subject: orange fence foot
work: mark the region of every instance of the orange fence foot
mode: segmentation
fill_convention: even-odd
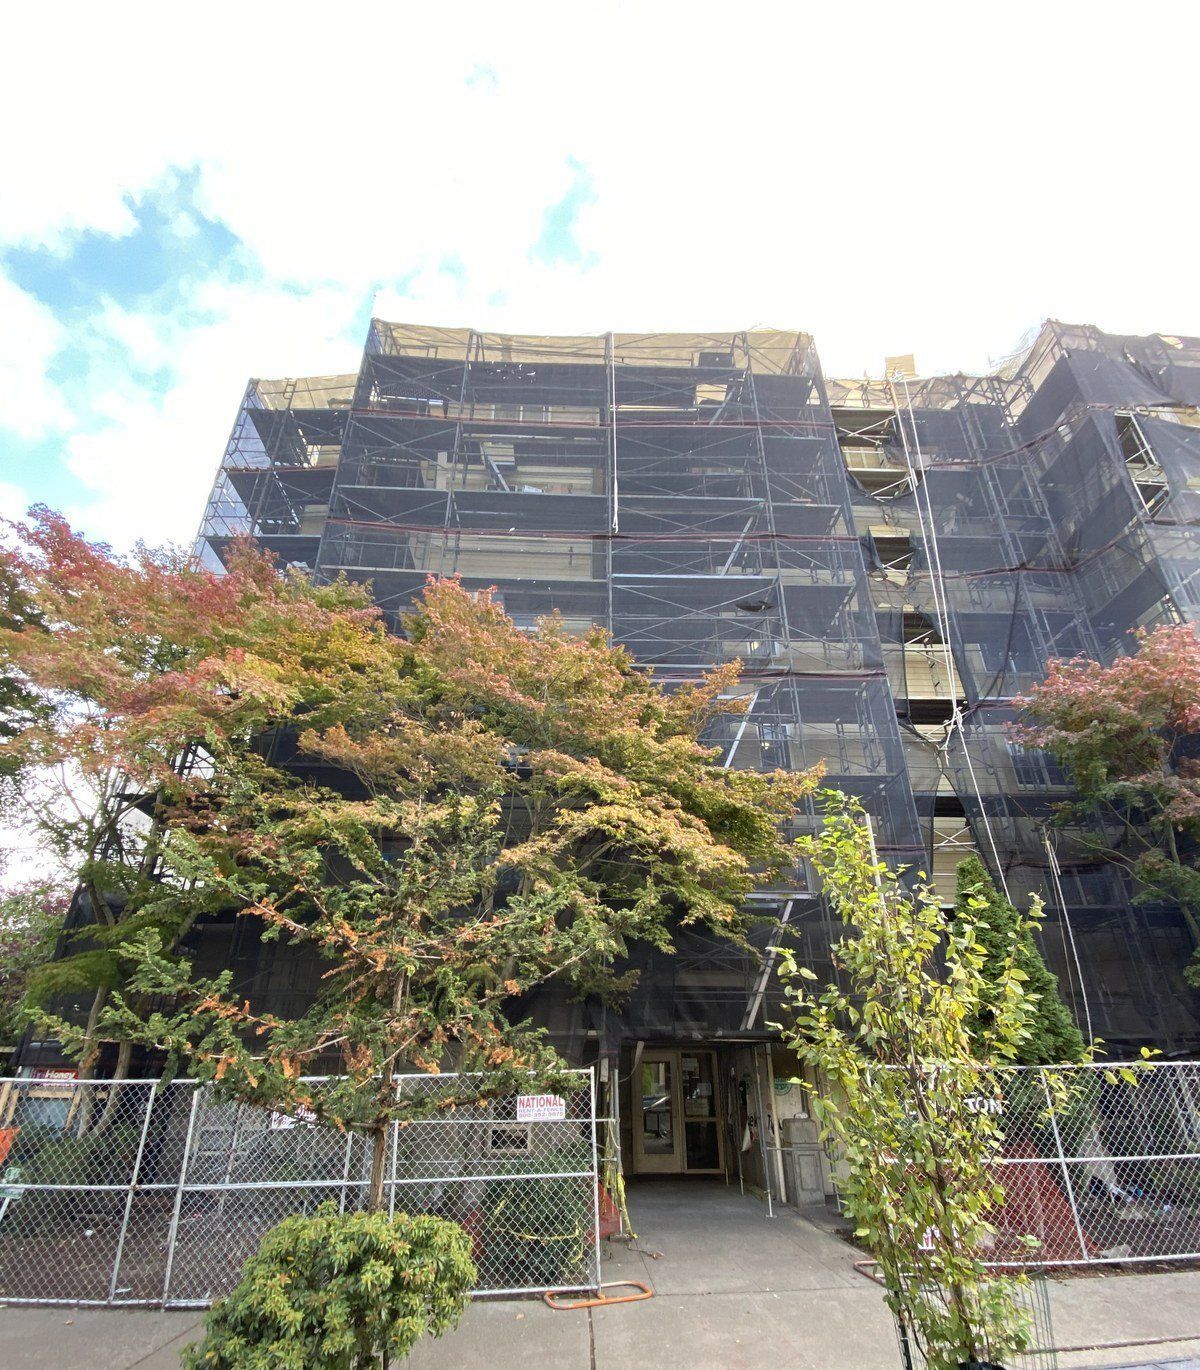
[[[599,1296],[579,1300],[563,1301],[555,1294],[548,1292],[543,1295],[543,1299],[551,1308],[562,1311],[574,1310],[642,1301],[653,1297],[653,1291],[649,1285],[635,1280],[628,1280],[601,1284]],[[606,1296],[602,1291],[615,1288],[635,1288],[642,1292],[611,1297]]]

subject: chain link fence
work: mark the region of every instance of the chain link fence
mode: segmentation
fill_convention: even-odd
[[[1038,1272],[1021,1284],[1011,1279],[1008,1295],[1013,1301],[1018,1315],[1027,1325],[1029,1343],[1027,1351],[1017,1353],[1005,1352],[1006,1364],[1017,1370],[1058,1370],[1058,1355],[1054,1347],[1054,1335],[1048,1284],[1044,1273]],[[892,1315],[897,1337],[902,1370],[927,1370],[929,1361],[922,1346],[919,1332],[902,1316],[893,1310]],[[985,1364],[993,1361],[1000,1353],[990,1345],[985,1352]]]
[[[265,1231],[290,1213],[309,1212],[327,1199],[350,1211],[364,1204],[371,1150],[366,1138],[219,1098],[217,1091],[188,1082],[22,1079],[0,1082],[0,1299],[13,1302],[204,1306],[230,1289]],[[1118,1064],[1007,1071],[996,1094],[976,1100],[978,1108],[1001,1111],[1005,1142],[996,1167],[1006,1198],[991,1218],[996,1231],[988,1258],[998,1269],[1200,1259],[1200,1062],[1136,1064],[1134,1086]],[[557,1101],[522,1096],[449,1109],[391,1128],[385,1179],[391,1211],[432,1213],[459,1222],[471,1236],[481,1294],[593,1289],[600,1279],[595,1087],[590,1072],[578,1073],[579,1086]],[[462,1091],[451,1077],[398,1076],[396,1088],[428,1096]]]
[[[204,1307],[231,1289],[266,1230],[290,1214],[310,1212],[326,1200],[349,1212],[365,1204],[369,1183],[371,1141],[307,1120],[221,1099],[217,1090],[191,1082],[22,1080],[0,1082],[0,1301]],[[390,1128],[384,1189],[391,1212],[431,1213],[460,1223],[471,1236],[480,1294],[595,1289],[600,1279],[595,1093],[591,1072],[577,1072],[578,1087],[560,1096],[523,1096],[452,1107]],[[397,1076],[398,1091],[456,1100],[463,1088],[452,1076]]]
[[[1005,1073],[994,1099],[979,1100],[979,1106],[1000,1111],[1004,1140],[997,1176],[1005,1191],[1005,1202],[991,1218],[996,1230],[992,1262],[999,1267],[1056,1266],[1200,1259],[1200,1062],[1136,1063],[1016,1069]],[[1035,1237],[1040,1245],[1030,1250],[1021,1238]]]

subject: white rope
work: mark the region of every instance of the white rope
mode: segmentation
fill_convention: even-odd
[[[1055,896],[1060,909],[1070,948],[1082,997],[1087,1034],[1087,1041],[1090,1046],[1095,1041],[1086,981],[1083,974],[1081,963],[1062,885],[1060,868],[1056,852],[1050,841],[1049,833],[1043,829],[1044,844],[1047,852]]]
[[[913,457],[896,397],[895,385],[889,382],[906,464],[912,486],[920,533],[930,562],[931,575],[930,582],[946,668],[948,673],[947,686],[951,687],[954,671],[954,665],[950,645],[949,617],[944,600],[944,587],[939,553],[936,542],[936,533],[931,537],[921,503],[920,493],[925,470],[906,382],[906,402],[913,427],[913,437],[918,456],[918,464],[914,465]],[[933,511],[929,504],[929,518],[932,525]],[[918,465],[922,479],[918,479]]]
[[[1005,897],[1011,904],[1012,899],[999,853],[970,754],[970,748],[963,724],[961,713],[956,704],[952,725],[958,727],[963,751],[974,792],[979,804],[980,812]]]
[[[947,675],[947,688],[953,691],[955,669],[950,638],[950,624],[944,577],[931,497],[925,477],[926,469],[913,409],[907,378],[901,377],[914,445],[910,448],[898,402],[895,383],[889,380],[898,427],[913,490],[918,522],[931,572],[930,581]],[[958,699],[956,693],[952,697],[952,712],[946,737],[939,750],[947,754],[953,730],[957,728],[983,825],[1005,897],[1011,904],[1011,897],[1000,855],[971,756]],[[925,494],[926,510],[922,510],[921,498],[922,487]],[[916,465],[913,459],[914,448],[916,453]]]

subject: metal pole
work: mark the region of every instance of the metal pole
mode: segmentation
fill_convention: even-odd
[[[729,769],[742,739],[761,690],[756,687],[751,696],[750,701],[742,715],[732,743],[722,764],[722,768]]]
[[[617,450],[615,350],[613,335],[610,331],[606,336],[606,365],[607,371],[611,461],[612,476],[611,503],[612,512],[610,530],[613,535],[619,532],[620,513],[617,463],[618,449]]]
[[[1076,975],[1082,997],[1087,1033],[1087,1042],[1090,1046],[1096,1041],[1093,1029],[1087,988],[1070,918],[1065,894],[1061,881],[1061,870],[1055,849],[1050,840],[1049,829],[1043,828],[1043,840],[1056,897],[1069,943]]]
[[[764,1054],[767,1076],[767,1091],[774,1141],[772,1152],[774,1159],[776,1181],[779,1187],[781,1203],[787,1203],[787,1186],[783,1156],[783,1146],[777,1111],[774,1069],[770,1046],[764,1046]]]
[[[1045,1071],[1038,1066],[1038,1071],[1044,1090],[1057,1152],[1079,1242],[1081,1258],[1086,1262],[1088,1258],[1087,1245],[1079,1214],[1073,1186],[1071,1180],[1055,1112],[1049,1089]]]
[[[714,1106],[719,1120],[720,1144],[719,1156],[722,1164],[723,1177],[727,1188],[731,1186],[731,1173],[729,1141],[733,1130],[732,1126],[728,1088],[721,1085],[721,1071],[723,1067],[723,1059],[719,1051],[713,1052]]]
[[[588,1073],[589,1082],[590,1112],[591,1153],[592,1158],[591,1201],[592,1208],[595,1272],[594,1291],[599,1295],[601,1287],[601,1267],[599,1208],[599,1181],[597,1139],[597,1098],[596,1077],[597,1067],[592,1067]]]
[[[755,1085],[759,1122],[759,1143],[767,1198],[768,1218],[774,1218],[773,1189],[770,1174],[770,1165],[766,1140],[766,1122],[761,1085],[761,1073],[759,1069],[757,1048],[752,1048],[752,1063]]]
[[[137,1189],[141,1163],[144,1151],[155,1094],[152,1087],[148,1097],[138,1146],[132,1169],[119,1237],[115,1253],[108,1298],[108,1302],[113,1302],[115,1298],[123,1249],[128,1227],[134,1195]]]
[[[390,1172],[391,1176],[389,1192],[389,1215],[394,1217],[397,1185],[399,1121],[394,1118],[391,1125],[392,1131],[392,1139]],[[402,1087],[402,1080],[396,1076],[393,1080],[394,1100],[398,1100]]]
[[[770,933],[767,944],[762,954],[759,973],[742,1021],[742,1031],[750,1031],[760,1010],[778,954],[778,947],[785,928],[789,923],[795,901],[789,898],[785,904],[777,923]]]
[[[604,544],[605,562],[606,626],[610,633],[615,632],[614,606],[614,537],[619,531],[618,437],[616,425],[615,335],[610,331],[605,336],[605,399],[602,412],[607,414],[608,444],[606,476],[609,524]]]
[[[729,1069],[729,1081],[727,1115],[730,1121],[739,1182],[739,1192],[743,1197],[745,1192],[742,1153],[742,1130],[738,1126],[740,1115],[738,1104],[740,1093],[734,1067],[731,1065]]]
[[[186,1181],[196,1117],[202,1087],[198,1085],[194,1089],[189,1114],[189,1118],[172,1215],[168,1235],[166,1261],[161,1302],[164,1306],[167,1303],[175,1253],[177,1235],[184,1188]]]
[[[345,1210],[351,1155],[355,1133],[349,1130],[346,1139],[346,1145],[343,1166],[339,1213],[344,1214]]]
[[[234,1110],[222,1186],[231,1186],[235,1160],[240,1140],[240,1133],[244,1111],[247,1106],[240,1102],[234,1104]],[[218,1215],[223,1221],[225,1206],[225,1188],[223,1188],[217,1206]]]
[[[624,1183],[623,1160],[621,1148],[620,1075],[620,1055],[619,1050],[611,1057],[608,1087],[608,1107],[607,1111],[608,1141],[606,1148],[606,1157],[610,1146],[614,1159],[616,1174],[614,1188],[619,1193]],[[625,1210],[627,1205],[623,1202],[618,1207],[618,1218],[621,1236],[626,1235],[625,1222]],[[609,1197],[616,1201],[616,1193]]]

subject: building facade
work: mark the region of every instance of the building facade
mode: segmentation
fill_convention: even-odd
[[[468,587],[493,586],[518,625],[557,609],[570,627],[599,623],[666,682],[684,680],[733,657],[742,660],[745,712],[722,719],[711,737],[728,767],[826,766],[829,782],[863,800],[883,856],[930,874],[950,900],[956,860],[977,850],[1018,902],[1037,892],[1048,906],[1042,946],[1082,1027],[1120,1050],[1150,1043],[1176,1055],[1200,1049],[1200,999],[1181,976],[1194,945],[1177,908],[1135,903],[1118,867],[1097,863],[1071,833],[1050,825],[1053,806],[1071,793],[1066,778],[1045,756],[1021,751],[1007,736],[1014,698],[1040,677],[1050,656],[1115,656],[1136,628],[1200,616],[1200,339],[1121,337],[1049,322],[1026,352],[991,376],[844,382],[824,378],[812,338],[795,332],[521,337],[373,322],[358,374],[249,383],[200,531],[201,554],[216,567],[233,538],[247,535],[312,575],[365,581],[393,624],[431,575],[459,574]],[[800,870],[786,886],[761,892],[755,953],[689,933],[675,956],[646,958],[638,988],[620,1013],[554,999],[536,1007],[557,1041],[578,1061],[598,1060],[643,1084],[624,1096],[626,1154],[636,1170],[705,1172],[726,1168],[730,1117],[768,1121],[779,1115],[774,1086],[789,1064],[772,1041],[772,948],[786,936],[820,977],[830,972],[830,924],[818,892]],[[274,994],[300,993],[274,950],[228,946],[250,983]]]

